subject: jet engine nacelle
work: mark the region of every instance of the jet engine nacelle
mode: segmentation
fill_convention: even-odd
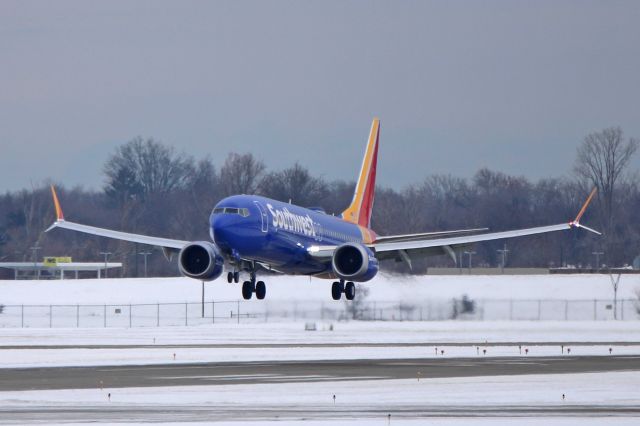
[[[335,274],[339,277],[346,280],[353,281],[362,282],[370,280],[378,273],[378,261],[375,257],[374,253],[368,248],[360,244],[354,243],[344,243],[335,249],[332,259],[332,267]]]
[[[179,269],[182,275],[192,278],[204,281],[211,281],[216,279],[222,274],[224,267],[224,259],[220,253],[220,251],[216,245],[212,243],[203,241],[189,243],[180,250],[178,259]]]

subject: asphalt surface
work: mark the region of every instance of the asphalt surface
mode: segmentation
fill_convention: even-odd
[[[472,377],[508,375],[628,371],[640,369],[640,356],[564,356],[552,357],[494,357],[363,360],[294,361],[282,362],[249,362],[115,366],[0,369],[0,391],[75,389],[95,389],[101,386],[113,392],[114,388],[133,387],[250,384],[272,384],[274,393],[278,391],[277,383],[359,380],[379,380],[382,387],[386,379]],[[387,424],[392,419],[461,418],[471,420],[475,418],[512,418],[516,421],[524,417],[543,419],[574,417],[583,418],[640,417],[640,407],[636,404],[620,405],[600,404],[595,406],[574,404],[532,405],[466,405],[461,401],[446,405],[409,405],[396,402],[342,406],[328,402],[324,404],[295,405],[284,402],[270,408],[256,407],[241,400],[236,404],[164,404],[74,403],[68,401],[57,407],[49,403],[39,405],[37,398],[26,405],[8,400],[6,406],[0,406],[0,424],[30,424],[107,422],[112,423],[126,422],[141,423],[235,421],[296,421],[311,420],[328,421],[339,425],[346,420],[365,419],[377,424]]]
[[[397,406],[387,407],[381,404],[376,408],[359,405],[318,407],[288,406],[280,405],[272,409],[254,408],[249,404],[240,408],[231,408],[227,406],[205,405],[165,405],[161,407],[148,405],[97,407],[64,407],[56,408],[48,407],[10,408],[0,407],[0,424],[102,423],[177,423],[198,422],[211,423],[223,421],[233,421],[239,424],[243,421],[266,421],[278,424],[284,420],[299,422],[304,421],[329,421],[333,424],[342,424],[346,421],[360,419],[370,420],[372,424],[394,424],[393,420],[404,419],[426,419],[461,418],[471,425],[476,418],[511,419],[513,424],[518,424],[522,418],[535,418],[542,424],[553,424],[547,418],[560,418],[565,420],[569,417],[583,418],[588,417],[599,418],[604,425],[616,418],[640,416],[640,408],[633,406],[616,406],[604,405],[594,406],[580,405],[550,406],[546,407],[521,405],[515,406],[487,405],[480,407],[475,406],[455,405],[419,407],[413,406]]]
[[[549,374],[622,371],[640,370],[640,356],[615,356],[611,356],[501,357],[446,358],[361,360],[286,361],[272,362],[240,362],[127,366],[63,367],[41,368],[20,368],[0,369],[0,391],[71,389],[94,389],[102,385],[106,388],[170,386],[247,384],[352,380],[427,378],[464,377],[533,374]]]

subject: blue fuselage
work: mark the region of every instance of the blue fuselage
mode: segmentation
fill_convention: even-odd
[[[297,206],[258,196],[237,195],[223,199],[215,207],[210,217],[210,236],[228,259],[239,261],[248,258],[270,265],[278,271],[290,274],[317,275],[330,272],[331,267],[330,263],[320,261],[310,256],[307,250],[310,246],[339,245],[346,242],[365,243],[366,231],[357,225],[318,211]]]

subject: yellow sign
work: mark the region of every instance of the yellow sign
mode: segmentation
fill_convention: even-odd
[[[44,266],[55,266],[60,263],[71,263],[73,258],[69,257],[45,257],[43,262]]]

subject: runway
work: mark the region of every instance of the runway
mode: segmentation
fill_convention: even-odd
[[[373,359],[272,362],[240,362],[181,364],[78,367],[28,368],[0,369],[0,391],[48,390],[145,387],[282,383],[357,380],[379,380],[517,375],[631,371],[640,371],[640,356],[582,356],[532,357],[520,356],[516,357],[469,358]]]
[[[120,422],[153,423],[222,422],[227,421],[235,425],[239,421],[263,422],[302,421],[316,420],[334,424],[343,424],[360,420],[365,422],[360,424],[387,424],[387,419],[393,419],[392,424],[397,424],[398,420],[433,419],[461,419],[461,424],[472,424],[473,420],[486,418],[495,419],[513,419],[517,422],[529,417],[534,418],[543,423],[549,423],[549,418],[568,418],[593,419],[601,423],[605,417],[616,416],[616,424],[621,424],[625,417],[633,422],[635,417],[640,415],[640,408],[636,407],[570,405],[558,407],[512,406],[491,405],[482,407],[457,405],[419,407],[411,406],[390,408],[383,405],[373,409],[369,406],[330,406],[314,410],[298,406],[280,406],[270,409],[252,408],[249,403],[246,407],[232,408],[225,406],[197,405],[164,405],[160,407],[154,405],[129,407],[116,406],[102,407],[32,407],[28,409],[0,408],[0,424],[59,423],[95,422],[97,418],[101,422],[115,423]],[[581,424],[590,424],[581,420]]]
[[[276,423],[284,425],[310,420],[315,426],[358,425],[413,425],[422,423],[451,426],[505,422],[531,424],[535,421],[564,426],[574,421],[586,426],[603,423],[604,419],[614,415],[618,424],[636,424],[640,417],[640,397],[636,389],[640,378],[640,340],[628,324],[550,324],[472,324],[463,330],[439,324],[349,324],[339,324],[334,331],[305,332],[301,324],[260,326],[203,328],[98,330],[89,336],[86,330],[15,330],[6,334],[0,352],[0,424],[85,423],[146,423],[221,422],[226,426],[243,422],[258,426]]]

